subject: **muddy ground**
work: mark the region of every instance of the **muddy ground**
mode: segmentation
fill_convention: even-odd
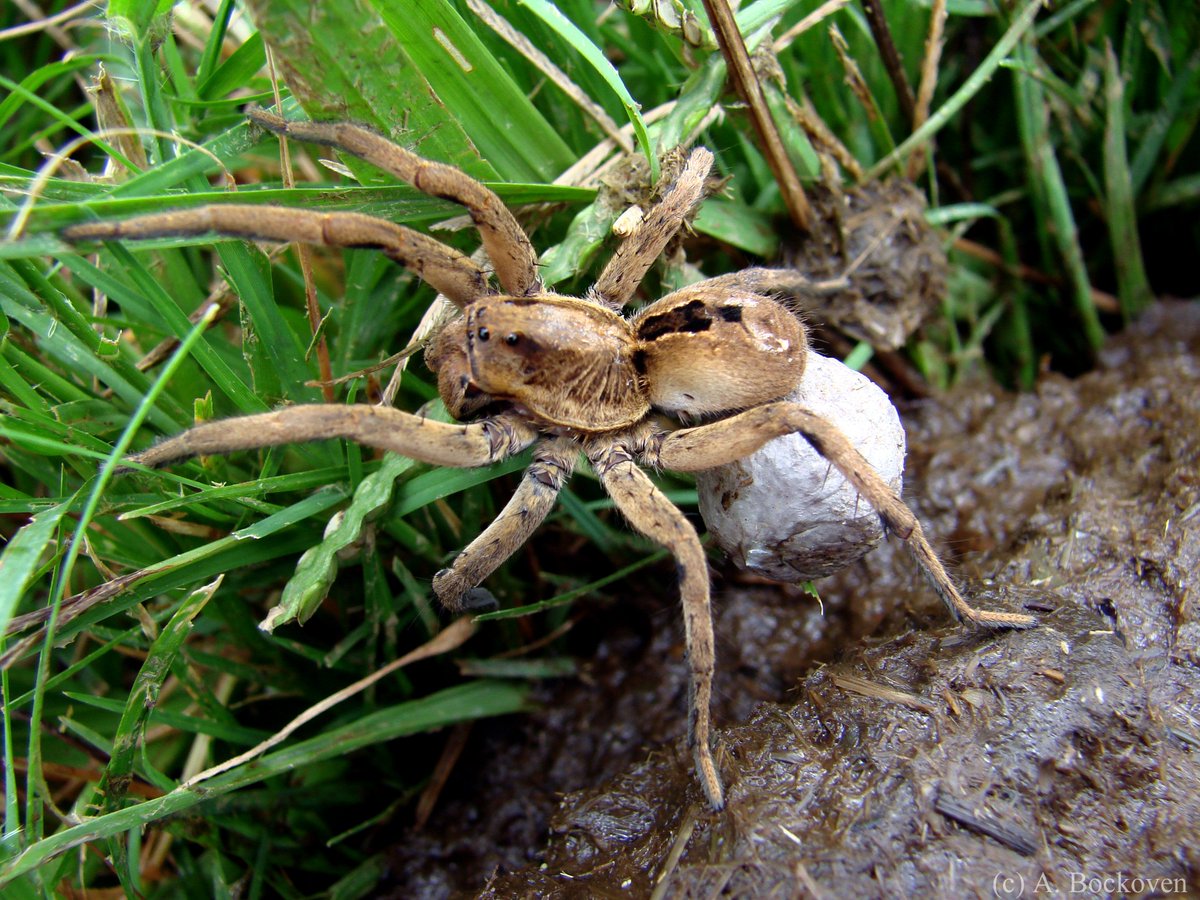
[[[395,847],[385,893],[407,897],[476,896],[665,897],[1034,896],[1080,888],[1089,894],[1200,893],[1200,621],[1195,583],[1200,567],[1200,305],[1163,305],[1106,349],[1097,370],[1075,380],[1048,374],[1034,393],[1015,395],[977,386],[903,412],[911,446],[905,492],[976,605],[1036,612],[1043,625],[1031,632],[978,633],[953,625],[895,540],[850,569],[819,584],[825,611],[794,587],[746,583],[732,567],[716,573],[718,664],[716,716],[729,807],[717,815],[706,808],[682,746],[686,685],[680,624],[667,580],[655,575],[662,595],[592,605],[570,639],[584,677],[544,686],[540,714],[477,726],[431,821]]]

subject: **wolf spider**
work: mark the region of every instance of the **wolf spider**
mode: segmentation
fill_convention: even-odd
[[[677,560],[689,665],[689,742],[699,780],[713,808],[724,806],[723,788],[710,747],[710,704],[715,657],[707,561],[696,530],[638,466],[695,472],[744,458],[773,438],[798,431],[846,477],[908,547],[954,616],[980,626],[1025,628],[1032,616],[975,610],[961,597],[909,509],[834,425],[794,403],[781,401],[802,379],[807,343],[805,328],[797,317],[772,296],[805,283],[799,272],[754,268],[701,281],[650,304],[629,318],[621,315],[647,271],[701,200],[713,157],[705,148],[692,150],[679,178],[612,257],[584,298],[560,296],[543,287],[533,245],[511,212],[492,191],[456,168],[424,159],[361,126],[290,121],[256,108],[248,117],[271,132],[349,152],[427,193],[466,206],[500,287],[489,284],[489,272],[465,255],[423,234],[381,219],[355,213],[224,205],[69,227],[63,235],[73,241],[218,233],[252,239],[377,249],[407,267],[463,312],[433,339],[426,356],[450,415],[469,424],[446,424],[384,406],[303,405],[196,426],[129,459],[152,468],[192,456],[341,437],[438,466],[482,467],[534,446],[532,461],[511,500],[493,523],[432,580],[442,605],[455,612],[483,605],[477,586],[526,540],[550,510],[582,451],[616,506],[636,530],[670,550]],[[670,426],[659,414],[706,423],[691,427]]]

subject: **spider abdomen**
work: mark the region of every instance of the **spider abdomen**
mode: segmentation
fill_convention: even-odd
[[[683,289],[645,308],[631,321],[638,344],[638,359],[652,407],[668,412],[700,415],[742,409],[784,397],[800,383],[804,368],[807,341],[803,324],[780,303],[761,295],[745,292],[713,291],[698,285],[695,290]]]

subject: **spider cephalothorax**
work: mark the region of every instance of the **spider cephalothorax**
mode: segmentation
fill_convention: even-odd
[[[678,179],[614,255],[584,299],[547,293],[538,276],[536,253],[520,225],[495,194],[457,169],[423,159],[369,131],[353,125],[291,122],[257,109],[249,117],[269,130],[348,151],[429,193],[465,205],[478,230],[501,290],[492,289],[488,273],[467,257],[427,236],[384,220],[357,214],[236,206],[209,207],[71,227],[63,233],[70,241],[215,232],[252,238],[377,248],[415,272],[463,311],[433,341],[426,355],[448,410],[459,420],[489,410],[488,417],[466,424],[441,423],[383,406],[309,405],[200,425],[131,458],[149,467],[196,455],[340,437],[442,466],[484,466],[536,444],[531,464],[506,509],[433,582],[445,607],[457,611],[479,603],[474,589],[512,553],[545,518],[582,451],[610,496],[635,529],[668,548],[677,559],[690,670],[689,737],[701,786],[715,809],[725,801],[710,743],[710,704],[714,656],[706,558],[695,530],[638,465],[696,472],[744,458],[775,437],[799,432],[845,476],[910,548],[939,595],[957,617],[982,626],[1025,627],[1034,622],[1029,615],[976,611],[960,596],[908,508],[833,424],[795,403],[781,401],[803,377],[807,341],[803,324],[772,296],[805,283],[799,272],[756,268],[712,278],[670,294],[627,319],[620,313],[659,254],[700,201],[713,156],[703,148],[692,151]],[[668,428],[655,413],[711,420],[694,428]]]

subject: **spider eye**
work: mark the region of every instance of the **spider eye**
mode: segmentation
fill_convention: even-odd
[[[480,327],[477,332],[478,339],[482,342],[486,342],[490,338],[490,334],[489,330],[485,327]]]
[[[505,343],[509,346],[514,346],[520,341],[520,336],[516,333],[508,333],[505,338]]]

